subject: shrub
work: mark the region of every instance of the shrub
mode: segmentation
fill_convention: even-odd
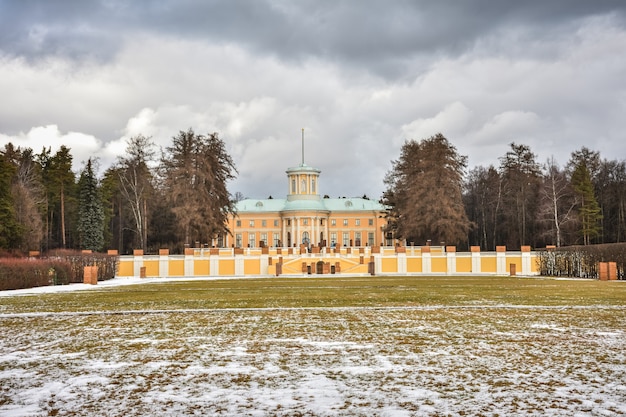
[[[98,253],[83,253],[72,251],[63,250],[53,252],[42,258],[0,258],[0,290],[20,289],[51,285],[65,285],[71,283],[83,283],[84,266],[98,266],[98,280],[102,281],[114,278],[117,266],[117,257]]]
[[[44,260],[21,258],[9,258],[5,259],[0,259],[0,290],[20,289],[51,285],[60,285],[69,283],[69,279],[71,274],[71,268],[69,262],[58,260]]]
[[[563,247],[549,250],[538,251],[538,258],[540,274],[547,276],[560,276],[590,278],[598,278],[598,262],[616,262],[618,279],[625,279],[626,257],[626,243],[615,243],[613,244],[604,244],[596,245]]]

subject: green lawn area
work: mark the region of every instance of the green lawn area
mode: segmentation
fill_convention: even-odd
[[[96,287],[92,290],[0,298],[0,313],[7,313],[71,311],[76,312],[133,310],[158,310],[299,307],[383,307],[443,305],[454,306],[489,305],[534,305],[557,306],[626,305],[626,282],[604,282],[588,280],[565,280],[505,277],[443,277],[362,277],[320,278],[283,278],[176,281],[114,287]]]

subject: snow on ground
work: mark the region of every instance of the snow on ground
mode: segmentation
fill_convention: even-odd
[[[294,416],[438,416],[442,415],[527,416],[626,416],[626,309],[619,307],[558,308],[535,306],[477,306],[461,307],[431,306],[423,308],[297,308],[185,311],[128,311],[121,314],[0,314],[0,416]]]

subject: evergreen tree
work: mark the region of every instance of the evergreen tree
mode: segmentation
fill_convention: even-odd
[[[94,172],[92,160],[91,157],[87,162],[86,166],[81,175],[79,181],[79,208],[78,229],[80,237],[80,248],[96,251],[102,250],[104,243],[104,211],[97,179]]]
[[[462,197],[463,173],[466,166],[466,157],[459,155],[455,148],[441,133],[420,142],[413,140],[408,141],[402,146],[400,159],[393,162],[392,170],[387,174],[385,181],[388,187],[385,195],[386,203],[392,206],[391,217],[397,238],[403,238],[410,242],[422,244],[429,240],[451,244],[456,244],[467,241],[468,232],[472,225],[466,214]]]
[[[11,182],[15,172],[15,168],[7,159],[4,153],[0,151],[0,248],[5,249],[13,249],[19,240],[21,231],[18,223],[16,219],[11,191]]]
[[[600,225],[601,213],[600,207],[596,199],[590,173],[584,161],[581,161],[574,169],[572,176],[572,184],[579,199],[579,208],[580,232],[582,236],[584,245],[592,244],[592,240],[598,237],[601,231]]]

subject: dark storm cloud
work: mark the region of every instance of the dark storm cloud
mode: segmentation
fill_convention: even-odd
[[[92,1],[69,0],[65,1],[1,1],[0,6],[0,50],[5,54],[36,58],[57,55],[79,60],[88,57],[104,60],[111,59],[127,37],[149,34],[212,42],[235,43],[257,53],[276,56],[282,60],[297,60],[313,57],[335,61],[389,76],[401,76],[406,69],[404,63],[421,56],[457,54],[473,47],[479,39],[513,28],[523,28],[525,38],[549,39],[558,36],[561,29],[577,19],[597,15],[613,14],[620,24],[624,23],[626,2],[576,0],[511,2],[487,0],[460,1],[297,1],[259,1],[243,0],[221,1],[120,1],[114,0]]]

